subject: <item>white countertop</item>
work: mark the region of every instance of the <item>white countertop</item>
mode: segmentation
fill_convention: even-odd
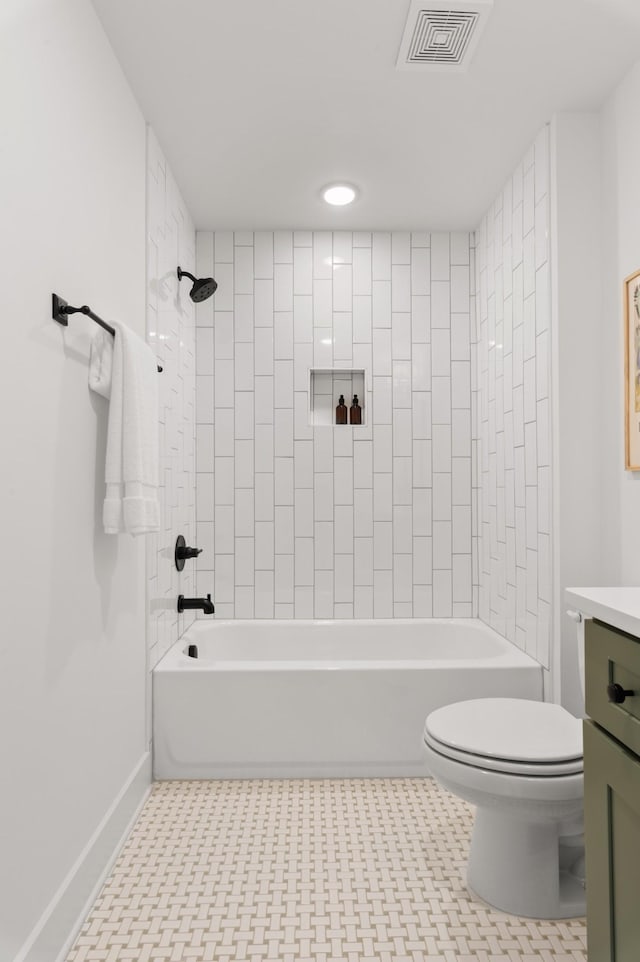
[[[640,637],[640,587],[619,587],[599,587],[569,588],[565,590],[565,608],[578,610],[588,617],[592,617],[628,633]]]

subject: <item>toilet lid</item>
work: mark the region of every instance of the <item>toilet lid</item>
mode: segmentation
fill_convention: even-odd
[[[485,766],[504,771],[521,770],[523,765],[542,774],[564,773],[582,771],[582,723],[559,705],[520,699],[507,699],[497,698],[472,700],[451,704],[435,711],[428,716],[425,726],[425,741],[436,750],[462,760],[467,756],[476,756],[493,763]],[[468,757],[468,764],[477,764],[480,759]]]

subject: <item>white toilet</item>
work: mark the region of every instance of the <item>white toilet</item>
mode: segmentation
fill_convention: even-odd
[[[424,732],[424,745],[430,772],[445,789],[477,806],[467,870],[468,887],[490,905],[509,913],[534,918],[568,918],[585,914],[584,866],[582,722],[558,705],[520,699],[498,698],[464,701],[440,708],[427,717]],[[581,677],[583,682],[583,660],[580,656]]]

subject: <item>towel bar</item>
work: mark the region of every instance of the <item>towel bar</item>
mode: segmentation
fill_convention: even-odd
[[[68,326],[68,315],[75,313],[82,313],[88,316],[96,323],[115,337],[115,329],[92,311],[88,306],[76,307],[71,306],[54,292],[52,295],[52,318],[57,322],[63,326]],[[163,371],[162,367],[158,364],[157,369],[159,373]]]

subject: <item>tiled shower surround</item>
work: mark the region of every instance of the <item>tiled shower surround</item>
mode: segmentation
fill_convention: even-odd
[[[474,304],[474,253],[470,234],[275,231],[197,234],[198,275],[214,276],[220,286],[212,299],[197,306],[197,538],[204,551],[198,562],[198,593],[212,592],[219,618],[364,618],[472,616],[473,612],[472,562],[471,399],[470,320]],[[366,424],[360,427],[312,425],[309,394],[310,369],[364,370],[367,384]]]
[[[549,133],[545,127],[484,219],[476,235],[478,280],[477,309],[478,392],[475,409],[480,437],[478,453],[480,573],[479,615],[482,619],[538,660],[547,670],[550,666],[551,608],[551,434],[550,365],[551,310],[549,250]]]
[[[146,536],[147,590],[147,640],[150,670],[194,619],[193,611],[178,615],[176,604],[178,594],[192,595],[195,587],[194,568],[187,565],[181,574],[174,568],[173,555],[176,536],[182,532],[189,544],[195,536],[195,307],[189,296],[190,287],[185,280],[179,288],[176,273],[177,265],[193,272],[195,263],[195,229],[172,174],[152,129],[147,127],[147,339],[163,367],[159,380],[160,428],[160,532]]]

